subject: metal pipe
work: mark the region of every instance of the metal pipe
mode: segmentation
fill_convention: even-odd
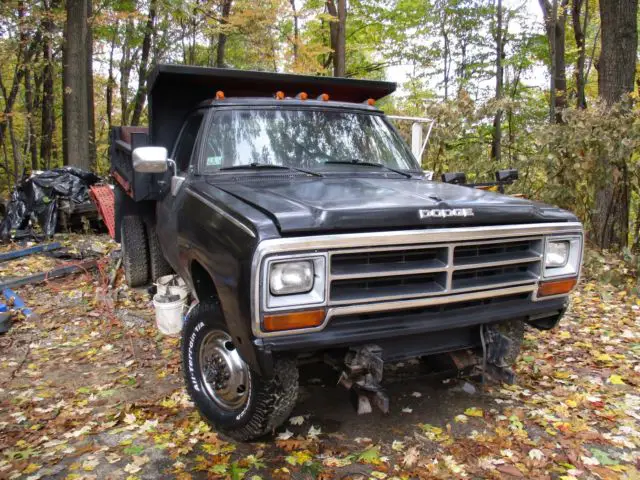
[[[23,299],[15,292],[9,288],[3,288],[2,292],[8,303],[12,303],[13,308],[18,310],[22,312],[25,317],[29,320],[36,320],[40,317],[29,308],[26,305]]]
[[[53,243],[40,245],[38,245],[20,250],[16,250],[0,254],[0,262],[2,262],[27,256],[38,253],[42,253],[51,251],[62,248],[62,245],[58,242]]]

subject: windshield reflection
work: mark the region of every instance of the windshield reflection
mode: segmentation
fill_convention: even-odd
[[[405,170],[418,170],[417,166],[410,152],[397,133],[388,126],[380,116],[342,111],[315,110],[309,108],[294,110],[280,109],[222,110],[215,112],[204,140],[205,171],[211,172],[218,169],[259,163],[319,170],[336,170],[340,165],[327,165],[326,162],[369,162]]]

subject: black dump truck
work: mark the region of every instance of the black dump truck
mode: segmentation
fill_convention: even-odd
[[[160,64],[149,77],[149,128],[114,127],[111,133],[111,173],[115,180],[117,241],[122,243],[123,262],[129,286],[139,286],[173,271],[184,279],[197,300],[187,314],[182,335],[183,370],[188,391],[202,414],[220,430],[237,439],[248,440],[274,430],[286,420],[296,402],[299,364],[318,360],[331,363],[341,372],[340,381],[354,392],[359,411],[368,411],[373,404],[388,410],[388,398],[380,385],[384,363],[448,354],[457,366],[472,365],[502,380],[514,380],[510,368],[519,351],[525,325],[546,330],[558,325],[580,273],[583,247],[583,228],[573,214],[555,207],[475,188],[427,180],[418,161],[384,113],[375,107],[376,101],[395,91],[394,83]]]

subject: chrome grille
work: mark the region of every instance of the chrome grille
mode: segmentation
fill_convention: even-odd
[[[541,273],[542,237],[520,239],[454,243],[441,245],[423,245],[335,251],[330,254],[329,303],[333,305],[439,295],[533,283],[538,280]]]

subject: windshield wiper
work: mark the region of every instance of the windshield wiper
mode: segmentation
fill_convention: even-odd
[[[390,171],[404,176],[407,178],[412,178],[413,174],[397,169],[381,164],[370,162],[363,161],[356,159],[354,159],[349,161],[345,160],[334,160],[326,161],[325,164],[340,164],[359,165],[376,167]]]
[[[263,163],[258,162],[254,162],[249,164],[243,165],[238,165],[227,167],[218,168],[221,170],[228,170],[251,169],[269,168],[276,169],[285,169],[299,172],[318,177],[323,177],[323,175],[317,172],[309,170],[296,167]]]

